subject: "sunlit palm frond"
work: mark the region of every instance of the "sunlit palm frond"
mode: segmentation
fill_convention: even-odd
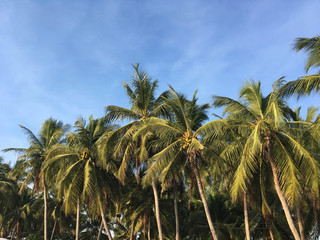
[[[131,120],[136,120],[141,118],[142,116],[137,113],[137,112],[120,107],[111,105],[105,107],[106,113],[105,119],[109,122],[116,121],[121,121],[126,119]]]
[[[173,163],[180,153],[179,149],[180,149],[182,142],[181,140],[177,140],[165,148],[160,152],[154,155],[150,160],[150,166],[149,166],[147,174],[144,176],[143,181],[143,185],[149,185],[154,178],[158,175],[161,174],[164,179],[166,174],[169,170],[171,166],[172,162]]]
[[[294,205],[295,201],[301,197],[302,188],[299,181],[301,178],[301,174],[298,168],[298,164],[293,157],[290,151],[294,151],[294,148],[292,149],[286,145],[286,143],[281,135],[275,135],[274,140],[273,157],[277,166],[279,173],[280,183],[285,194],[287,200],[290,205]]]
[[[319,199],[320,195],[320,165],[318,160],[303,146],[296,140],[284,132],[283,135],[287,138],[289,143],[292,147],[292,151],[295,157],[297,158],[299,166],[300,171],[303,175],[305,178],[306,183],[309,185],[313,192]]]
[[[319,58],[320,60],[320,41],[319,36],[315,36],[317,37],[309,38],[297,38],[294,43],[294,49],[295,47],[296,51],[305,50],[305,53],[306,51],[308,55],[308,59],[305,69],[307,73],[311,66],[314,66],[319,67],[320,65]]]
[[[260,81],[256,82],[252,81],[247,81],[240,91],[240,99],[243,99],[248,105],[249,110],[250,108],[250,112],[254,113],[255,116],[260,116],[258,117],[263,118],[262,95],[260,85],[261,87],[261,85]]]
[[[281,90],[283,95],[288,97],[289,96],[295,95],[299,98],[302,96],[309,95],[320,91],[320,74],[315,74],[317,75],[312,75],[300,77],[299,79],[292,81],[289,82],[284,85]]]
[[[239,116],[243,117],[245,119],[255,119],[256,117],[256,115],[249,109],[246,106],[239,102],[230,98],[226,97],[218,96],[214,95],[213,98],[213,106],[218,107],[225,107],[223,114],[231,114],[236,117]]]

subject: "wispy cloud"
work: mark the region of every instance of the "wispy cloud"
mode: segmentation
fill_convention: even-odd
[[[211,101],[211,94],[225,95],[236,98],[243,81],[251,78],[262,80],[264,89],[268,92],[273,81],[285,74],[291,79],[304,74],[303,69],[305,58],[304,54],[297,54],[292,50],[291,42],[297,37],[318,35],[319,22],[318,11],[320,3],[316,1],[291,1],[290,3],[275,1],[168,1],[83,1],[17,1],[3,0],[0,4],[0,71],[1,75],[0,102],[0,115],[2,119],[0,145],[1,149],[26,143],[16,124],[22,124],[37,132],[45,119],[52,116],[72,124],[81,113],[85,118],[92,113],[96,118],[103,115],[103,107],[110,104],[129,106],[120,81],[129,81],[133,63],[140,62],[143,69],[160,82],[161,91],[166,89],[169,82],[179,91],[183,91],[190,97],[196,89],[201,102]]]

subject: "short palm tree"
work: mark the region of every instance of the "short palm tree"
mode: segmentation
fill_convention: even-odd
[[[263,97],[260,88],[260,82],[249,82],[241,89],[240,98],[240,102],[226,97],[214,96],[214,105],[217,107],[225,107],[225,113],[229,113],[234,116],[238,116],[238,120],[234,120],[230,124],[235,131],[240,131],[247,134],[246,140],[234,176],[232,190],[232,196],[236,198],[245,192],[247,184],[251,182],[253,175],[259,171],[261,164],[268,164],[272,172],[274,183],[274,187],[282,205],[288,223],[293,235],[296,240],[301,239],[295,225],[288,206],[294,206],[301,197],[302,187],[300,179],[305,179],[304,184],[310,187],[314,191],[315,195],[319,196],[320,172],[319,164],[314,154],[308,150],[290,130],[290,124],[286,120],[286,107],[285,103],[281,97],[279,89],[284,79],[280,79],[273,85],[273,90],[267,97]]]
[[[46,160],[47,155],[49,150],[57,144],[63,142],[63,137],[68,128],[68,125],[65,125],[60,121],[55,120],[51,118],[44,122],[39,133],[38,138],[32,131],[25,127],[20,125],[26,134],[31,145],[27,149],[21,148],[12,148],[4,149],[5,152],[9,151],[13,151],[22,154],[19,158],[24,160],[12,171],[11,175],[15,175],[20,174],[21,171],[25,171],[29,172],[25,179],[24,183],[22,187],[29,183],[33,183],[34,188],[37,192],[41,189],[43,190],[44,200],[44,240],[47,240],[47,197],[48,191],[47,186],[47,182],[42,170],[42,166]]]

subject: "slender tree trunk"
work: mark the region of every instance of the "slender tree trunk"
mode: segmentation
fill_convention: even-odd
[[[176,233],[176,240],[179,240],[180,239],[179,228],[179,216],[178,211],[177,194],[177,185],[175,179],[174,182],[174,211],[175,215]]]
[[[47,190],[46,183],[44,177],[43,178],[43,186],[44,202],[44,240],[47,240]]]
[[[109,239],[110,240],[112,240],[112,237],[108,227],[107,224],[105,217],[105,215],[102,207],[100,205],[100,211],[102,219],[103,224],[106,232]]]
[[[299,230],[301,240],[302,240],[306,239],[304,237],[304,232],[303,219],[302,215],[301,208],[299,205],[297,208],[297,215]]]
[[[103,222],[102,220],[99,228],[98,237],[97,235],[97,240],[100,240],[100,238],[102,231],[103,226]]]
[[[54,235],[56,227],[57,221],[57,219],[55,219],[53,228],[50,240],[53,240]]]
[[[17,226],[18,223],[17,223],[12,231],[12,232],[10,240],[13,240],[14,234],[16,230]]]
[[[247,196],[247,192],[244,192],[243,198],[244,210],[245,227],[246,237],[247,240],[250,240],[251,239],[250,236],[249,222],[248,213]]]
[[[295,226],[290,212],[289,207],[286,201],[284,194],[281,189],[280,186],[277,169],[275,165],[274,161],[271,155],[270,148],[268,150],[268,156],[269,160],[272,170],[275,188],[276,191],[281,203],[290,229],[295,239],[296,240],[300,240],[300,237],[297,230]]]
[[[157,224],[159,236],[159,240],[163,240],[162,228],[161,224],[160,215],[159,202],[157,190],[156,184],[155,180],[152,180],[152,185],[154,196],[155,203],[156,217]]]
[[[210,213],[207,202],[205,197],[198,170],[197,166],[195,162],[195,159],[193,159],[191,163],[196,179],[199,191],[202,201],[207,219],[210,229],[212,236],[214,240],[218,240],[218,238],[214,228]]]
[[[274,238],[270,225],[269,227],[269,233],[271,240],[274,240]]]
[[[131,232],[130,235],[130,240],[133,240],[134,234],[134,229],[135,221],[133,221],[132,226]]]
[[[16,235],[16,240],[20,240],[21,238],[20,234],[21,236],[21,226],[19,221],[17,222]]]
[[[151,213],[149,212],[148,227],[148,240],[151,240]]]
[[[79,240],[79,229],[80,225],[79,227],[80,223],[80,196],[77,200],[77,204],[76,215],[77,213],[76,220],[76,238],[74,239]]]

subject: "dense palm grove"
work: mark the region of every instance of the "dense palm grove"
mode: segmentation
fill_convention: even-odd
[[[117,106],[106,106],[106,115],[100,119],[78,119],[72,127],[52,118],[45,121],[39,133],[35,134],[28,128],[21,126],[31,144],[25,148],[9,148],[3,150],[17,152],[20,156],[13,167],[0,160],[0,236],[11,239],[145,239],[293,239],[297,240],[314,239],[320,236],[319,221],[320,199],[320,165],[319,161],[320,127],[320,118],[315,107],[309,107],[305,119],[300,114],[300,109],[291,109],[286,102],[287,97],[303,96],[314,92],[319,93],[320,75],[309,75],[287,83],[281,78],[274,82],[271,93],[263,96],[260,82],[254,81],[246,82],[241,90],[238,99],[215,95],[211,104],[198,104],[196,92],[190,100],[170,86],[168,90],[156,96],[158,82],[151,79],[148,74],[140,70],[138,65],[134,65],[134,73],[130,83],[123,83],[131,105],[130,109]],[[298,38],[295,45],[297,50],[305,50],[308,54],[307,69],[320,66],[320,38]],[[224,109],[223,117],[215,116],[217,120],[209,121],[208,114],[212,106]]]

